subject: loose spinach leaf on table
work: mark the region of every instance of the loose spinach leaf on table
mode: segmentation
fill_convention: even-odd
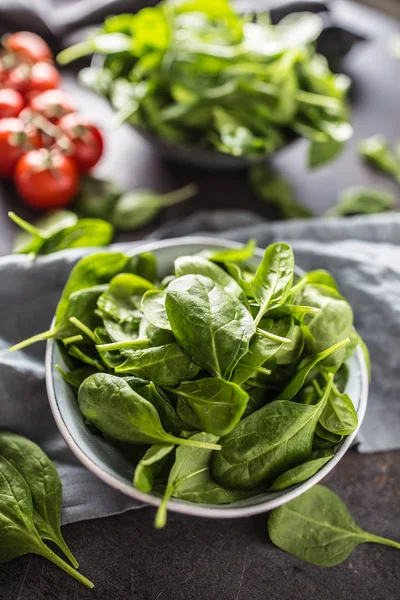
[[[279,211],[284,219],[308,218],[313,216],[311,211],[296,198],[294,191],[289,183],[285,178],[268,166],[265,165],[261,166],[254,166],[249,171],[249,184],[251,189],[257,197],[266,203],[275,206]]]
[[[98,373],[86,379],[79,389],[78,396],[79,407],[85,418],[96,426],[107,437],[123,442],[133,444],[150,444],[161,443],[205,447],[218,450],[219,446],[215,444],[204,444],[186,439],[176,437],[168,433],[163,429],[158,412],[152,404],[140,395],[122,378],[107,374]]]
[[[268,531],[272,542],[280,548],[302,560],[318,566],[329,567],[342,563],[349,556],[355,546],[367,542],[374,542],[400,549],[400,543],[368,533],[362,529],[355,523],[343,502],[334,493],[324,486],[317,485],[297,498],[273,510],[268,521]]]
[[[10,432],[0,432],[0,456],[6,459],[20,474],[26,482],[32,495],[33,509],[33,522],[41,538],[55,543],[63,552],[74,567],[78,569],[78,564],[68,547],[61,533],[60,523],[62,500],[62,488],[60,479],[56,469],[45,453],[34,443],[26,438]]]
[[[131,192],[127,192],[118,199],[113,209],[110,219],[117,230],[135,230],[145,226],[155,218],[161,209],[185,201],[196,194],[197,190],[196,185],[190,184],[175,191],[164,194],[158,194],[149,190],[135,190]]]
[[[248,416],[239,423],[232,432],[220,440],[221,450],[212,457],[212,474],[221,485],[234,489],[251,489],[263,483],[268,483],[274,480],[282,473],[308,459],[311,453],[313,438],[317,422],[330,394],[334,376],[330,375],[330,380],[324,390],[323,396],[318,404],[310,406],[284,400],[277,400],[270,403]]]
[[[207,277],[200,275],[185,275],[174,280],[168,285],[166,297],[166,309],[171,327],[176,339],[194,360],[213,375],[228,379],[238,361],[248,350],[250,340],[255,332],[254,322],[247,308],[238,300],[226,292],[224,288]]]
[[[55,216],[53,219],[52,227],[40,227],[40,222],[38,227],[33,226],[16,215],[11,211],[8,216],[30,235],[31,241],[28,240],[25,246],[20,245],[21,241],[17,241],[18,245],[14,252],[28,254],[35,256],[39,254],[46,255],[69,248],[86,247],[107,246],[112,240],[114,233],[112,225],[105,220],[97,219],[81,219],[68,226],[66,222],[71,222],[73,218],[64,214],[60,216],[58,224],[55,223]]]
[[[394,210],[395,204],[395,197],[392,193],[370,187],[362,186],[353,186],[344,190],[340,193],[338,201],[336,205],[325,213],[326,216],[348,216],[364,214],[375,214]],[[400,172],[400,163],[399,165],[399,174]]]
[[[400,157],[391,151],[387,139],[382,135],[375,135],[371,137],[363,140],[359,144],[359,153],[369,164],[377,169],[394,177],[398,181],[400,181]]]
[[[88,588],[94,588],[92,583],[47,547],[41,539],[34,523],[34,510],[31,492],[26,481],[8,460],[0,456],[0,531],[1,535],[0,554],[0,564],[29,553],[37,554],[49,560]]]

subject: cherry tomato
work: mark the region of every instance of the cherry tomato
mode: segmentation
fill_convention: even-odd
[[[9,71],[6,81],[6,86],[17,90],[24,95],[36,91],[40,92],[51,89],[58,88],[61,83],[61,76],[55,67],[51,64],[44,62],[39,62],[32,65],[26,63],[22,63]]]
[[[88,121],[84,118],[75,113],[71,113],[60,119],[58,125],[60,128],[72,142],[72,156],[75,160],[81,172],[87,172],[94,167],[102,156],[104,144],[103,136],[99,129],[93,124]]]
[[[0,118],[4,118],[15,117],[20,113],[24,106],[24,102],[23,98],[21,94],[15,90],[11,89],[0,89]]]
[[[32,209],[52,209],[65,207],[72,201],[78,192],[79,184],[78,170],[74,161],[67,156],[57,151],[50,151],[43,148],[39,150],[33,150],[27,153],[19,159],[14,172],[14,182],[21,197]]]
[[[8,51],[13,52],[20,56],[21,58],[26,59],[32,62],[47,61],[52,61],[53,57],[49,46],[42,38],[34,33],[26,31],[19,31],[4,38],[4,46]]]
[[[4,178],[10,178],[18,160],[26,151],[40,146],[40,137],[36,129],[31,125],[25,123],[19,119],[15,118],[6,118],[0,120],[0,176]]]
[[[57,122],[62,117],[76,110],[69,97],[64,91],[57,89],[45,91],[35,96],[30,102],[30,108],[37,113],[42,115],[52,122]]]

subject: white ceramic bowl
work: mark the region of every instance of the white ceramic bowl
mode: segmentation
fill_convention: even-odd
[[[85,425],[76,400],[75,393],[54,367],[58,364],[67,369],[59,352],[57,345],[52,339],[47,342],[46,359],[46,384],[51,409],[58,427],[66,442],[78,459],[91,471],[106,483],[123,493],[141,502],[156,506],[160,505],[160,497],[151,493],[143,493],[133,487],[134,465],[130,462],[119,448],[114,446],[99,435],[94,435]],[[303,483],[279,492],[267,492],[245,500],[223,505],[213,505],[197,504],[172,498],[168,506],[170,510],[192,515],[214,518],[224,518],[245,517],[270,510],[291,500],[312,487],[327,475],[341,459],[352,443],[363,420],[367,404],[368,390],[367,368],[362,351],[358,348],[348,362],[350,376],[346,390],[353,402],[358,414],[358,428],[341,443],[335,455],[319,472]],[[146,251],[152,251],[156,255],[162,277],[172,270],[174,259],[183,254],[193,254],[205,249],[219,249],[223,247],[239,247],[237,243],[210,237],[187,237],[148,243],[136,246],[128,254],[134,256]],[[262,249],[257,249],[253,261],[256,266],[263,254]],[[297,275],[301,274],[301,270],[297,268]]]

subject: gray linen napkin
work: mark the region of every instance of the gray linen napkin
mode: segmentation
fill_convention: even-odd
[[[265,223],[257,216],[247,212],[216,211],[211,213],[199,213],[185,220],[165,226],[152,235],[153,239],[208,232],[231,240],[244,241],[253,236],[262,248],[277,239],[292,243],[298,265],[305,269],[326,268],[337,278],[341,289],[354,308],[356,326],[370,348],[372,360],[372,380],[367,414],[359,435],[359,451],[374,452],[400,448],[400,404],[398,400],[400,319],[400,215],[396,214],[328,220],[318,219],[301,221]],[[23,256],[9,256],[0,259],[0,428],[13,430],[37,441],[55,462],[63,483],[64,502],[63,523],[100,517],[139,507],[138,503],[109,488],[78,463],[58,433],[49,409],[44,382],[44,343],[13,354],[8,353],[7,348],[13,343],[48,328],[63,286],[73,265],[83,255],[92,250],[68,250],[30,262]],[[118,249],[123,251],[134,244],[118,244]]]

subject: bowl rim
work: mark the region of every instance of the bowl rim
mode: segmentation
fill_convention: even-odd
[[[357,428],[346,438],[332,458],[314,475],[304,482],[292,488],[285,490],[278,496],[251,506],[239,506],[228,509],[229,505],[211,506],[182,501],[174,498],[169,501],[168,510],[194,516],[213,518],[237,518],[246,517],[269,511],[299,496],[323,479],[338,463],[350,447],[356,436],[363,421],[367,406],[369,382],[368,371],[364,355],[359,345],[354,353],[359,364],[361,380],[361,390],[357,412],[358,418]],[[93,460],[88,456],[71,434],[62,416],[55,393],[53,373],[53,355],[55,347],[55,339],[49,339],[46,344],[45,367],[45,374],[46,386],[50,407],[57,426],[66,443],[78,460],[91,472],[111,487],[124,494],[147,505],[158,506],[161,502],[161,498],[140,491],[106,472]],[[127,255],[133,256],[143,253],[170,247],[191,245],[218,246],[222,248],[240,248],[244,244],[210,236],[184,236],[184,237],[138,243],[130,250],[125,251]],[[257,246],[255,252],[255,256],[262,256],[263,250]]]

